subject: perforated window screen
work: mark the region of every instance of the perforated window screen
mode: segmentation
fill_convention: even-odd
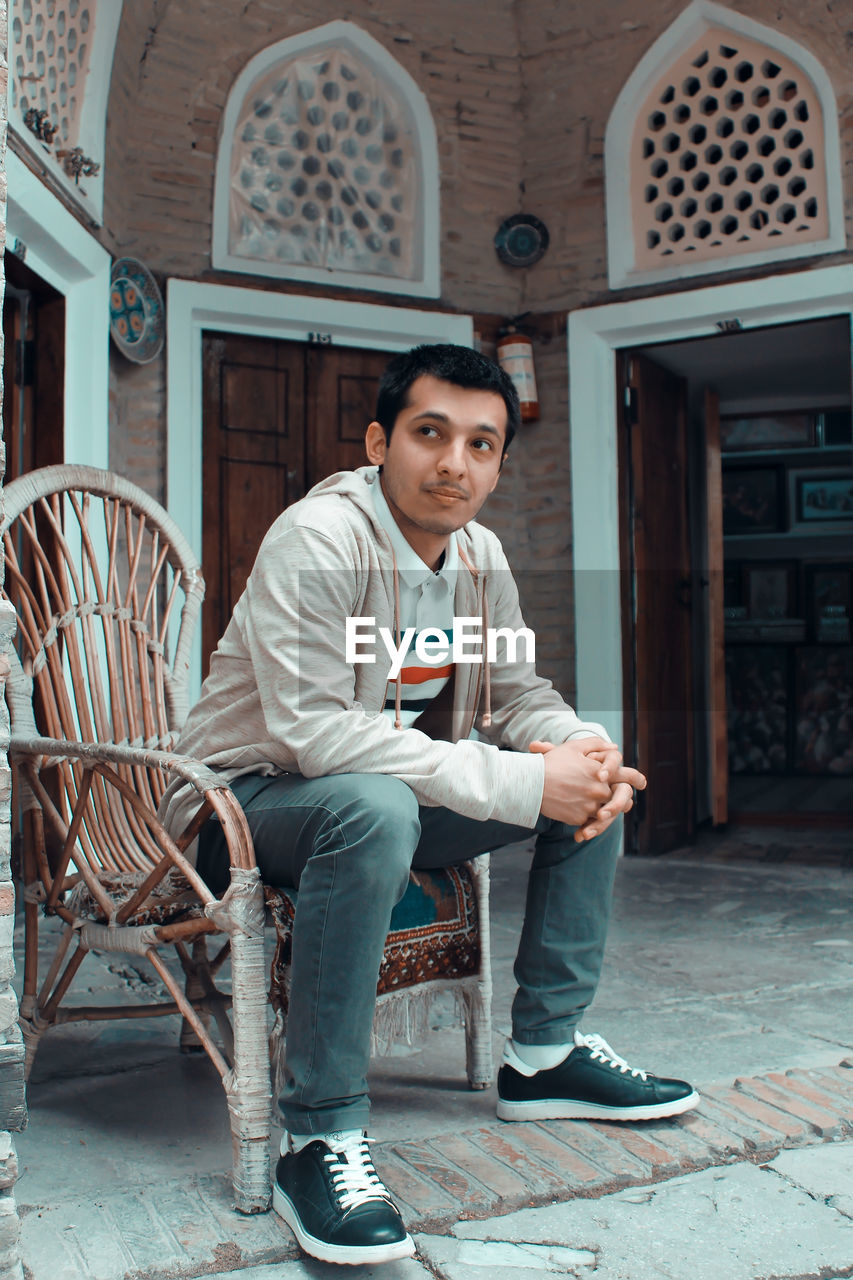
[[[252,86],[240,109],[232,147],[229,219],[229,252],[237,257],[286,264],[297,264],[410,279],[420,271],[420,177],[415,126],[404,98],[349,48],[328,47],[279,63]]]
[[[47,123],[58,128],[52,145],[70,147],[79,141],[79,124],[96,18],[96,0],[18,0],[15,6],[11,34],[11,100],[23,118],[30,109],[47,112]]]
[[[816,88],[800,67],[776,50],[728,31],[711,28],[672,64],[650,93],[638,115],[632,142],[631,197],[637,269],[649,269],[826,239],[829,230],[823,118]]]

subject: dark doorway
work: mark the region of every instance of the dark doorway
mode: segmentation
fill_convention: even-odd
[[[627,846],[637,852],[664,852],[669,845],[656,814],[678,809],[676,796],[652,799],[653,786],[681,786],[695,760],[688,803],[700,824],[849,825],[853,819],[853,444],[850,317],[846,315],[645,347],[620,356],[620,404],[624,398],[620,467],[622,489],[624,589],[626,704],[638,760],[651,779]],[[686,669],[689,686],[680,703],[686,767],[660,778],[658,690],[666,688],[675,714]],[[673,588],[692,619],[684,633],[673,605]],[[673,516],[683,497],[687,518]]]
[[[6,285],[3,308],[4,348],[4,389],[3,412],[7,481],[38,467],[63,461],[64,427],[63,398],[64,391],[65,301],[61,295],[13,255],[5,253]]]

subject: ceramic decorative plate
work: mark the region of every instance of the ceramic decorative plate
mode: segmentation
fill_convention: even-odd
[[[507,218],[502,223],[495,237],[494,244],[499,257],[505,264],[515,267],[525,267],[533,265],[544,255],[549,243],[549,235],[547,227],[535,216],[524,214],[518,214]]]
[[[165,328],[165,312],[162,296],[153,275],[139,260],[124,256],[114,262],[111,274],[110,309],[110,333],[118,349],[130,360],[137,363],[145,363],[155,358],[163,347]]]

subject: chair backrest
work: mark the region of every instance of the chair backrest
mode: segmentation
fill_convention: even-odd
[[[11,673],[8,691],[13,737],[43,737],[171,750],[187,712],[191,647],[205,588],[199,564],[183,535],[162,507],[137,486],[115,474],[90,467],[63,464],[37,470],[12,481],[4,490],[5,515],[0,527],[6,548],[6,593],[16,608],[19,624],[16,646],[21,668]],[[124,869],[141,863],[136,821],[89,852],[95,862]],[[155,808],[164,787],[160,773],[126,769],[128,783],[143,791]],[[73,813],[82,770],[61,764],[62,789]],[[114,827],[117,815],[104,811],[104,820]],[[89,823],[92,845],[101,844]]]

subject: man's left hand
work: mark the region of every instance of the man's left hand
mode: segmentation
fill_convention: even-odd
[[[607,782],[611,789],[611,797],[590,820],[575,830],[574,838],[577,843],[587,841],[602,833],[618,815],[629,812],[633,805],[634,788],[644,789],[647,783],[645,777],[636,770],[624,766],[622,755],[615,743],[610,749],[590,752],[590,756],[603,764],[608,773]],[[531,744],[530,750],[546,752],[554,745],[545,741]]]

